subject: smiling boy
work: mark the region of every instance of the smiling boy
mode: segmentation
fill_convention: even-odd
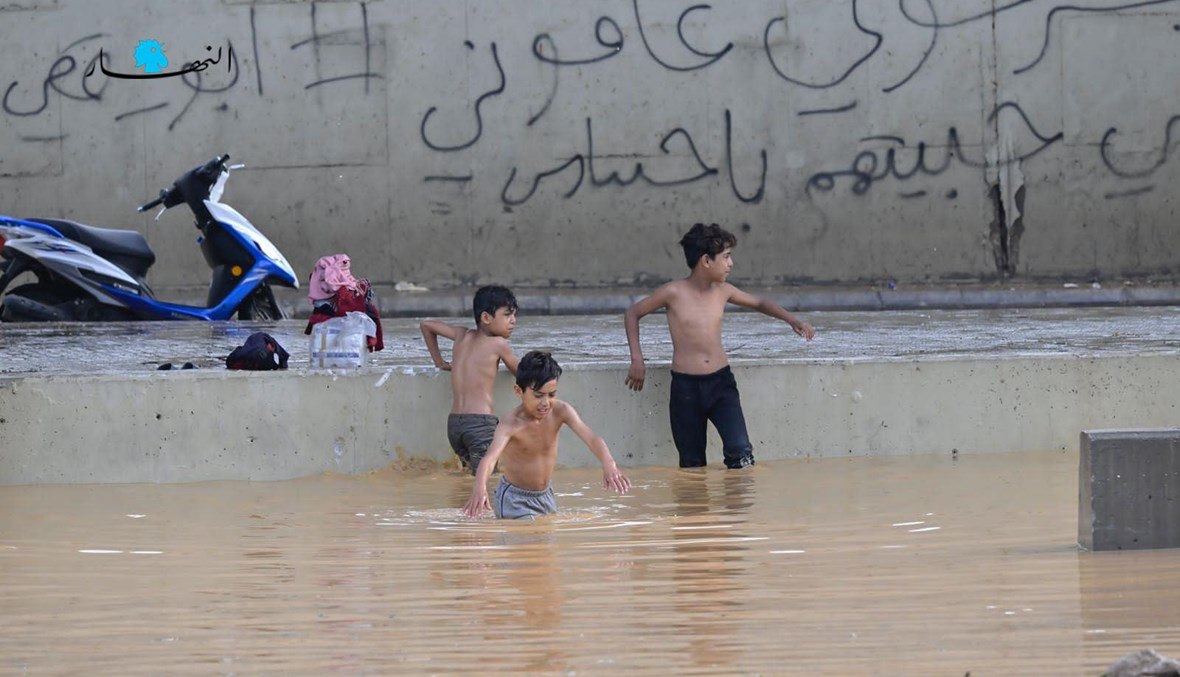
[[[486,510],[493,509],[496,517],[504,519],[532,518],[556,512],[556,504],[550,481],[557,460],[558,434],[562,425],[567,425],[586,445],[603,466],[603,487],[625,494],[631,483],[618,468],[604,440],[584,423],[572,406],[556,397],[561,368],[548,352],[531,351],[522,358],[517,366],[514,390],[522,403],[503,419],[496,428],[493,441],[479,466],[471,495],[463,510],[468,517],[477,517]],[[489,502],[487,483],[498,459],[503,472],[493,503]]]
[[[643,389],[646,371],[639,339],[639,319],[661,308],[667,308],[667,320],[673,344],[669,413],[673,438],[679,454],[679,467],[698,467],[706,465],[706,423],[712,421],[722,439],[725,466],[732,469],[754,465],[754,457],[735,380],[722,344],[722,323],[726,304],[731,303],[755,310],[788,323],[798,335],[809,341],[814,337],[815,329],[772,301],[748,294],[726,281],[733,265],[732,252],[737,237],[715,224],[696,223],[680,241],[691,273],[688,277],[662,285],[649,296],[633,304],[625,313],[625,326],[632,362],[624,383],[634,391]]]

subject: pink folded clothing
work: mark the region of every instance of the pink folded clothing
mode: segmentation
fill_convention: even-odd
[[[314,325],[353,311],[366,313],[376,325],[376,337],[368,337],[368,347],[370,352],[383,350],[383,331],[380,313],[372,297],[372,291],[368,279],[360,279],[358,283],[358,291],[354,292],[344,287],[340,288],[331,300],[316,302],[305,329],[305,334],[310,334]]]
[[[323,301],[334,298],[341,288],[347,289],[359,293],[359,283],[352,275],[350,258],[345,254],[336,254],[322,257],[318,259],[310,275],[308,299],[314,305],[318,301]]]

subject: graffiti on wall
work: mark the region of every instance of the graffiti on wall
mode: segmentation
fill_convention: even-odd
[[[101,104],[110,86],[145,86],[144,80],[154,81],[173,77],[182,84],[178,87],[152,87],[149,92],[160,99],[145,106],[113,113],[115,123],[164,110],[158,117],[169,132],[175,130],[199,99],[221,96],[221,105],[214,110],[227,111],[226,97],[240,85],[242,65],[232,39],[226,39],[224,53],[220,45],[214,57],[212,45],[207,46],[210,56],[182,63],[177,69],[165,70],[167,59],[163,56],[156,73],[141,66],[142,44],[118,46],[110,43],[112,36],[105,33],[94,33],[76,39],[62,47],[40,77],[39,87],[21,87],[23,81],[17,77],[5,84],[0,106],[6,115],[17,118],[33,117],[46,113],[55,97],[91,104]],[[356,25],[348,30],[321,31],[315,2],[307,9],[308,35],[290,42],[289,50],[306,58],[310,62],[304,71],[314,75],[301,85],[305,91],[357,80],[363,82],[363,94],[369,94],[369,81],[385,77],[372,69],[370,20],[366,3],[357,3]],[[250,49],[248,58],[254,78],[255,94],[260,97],[265,93],[264,73],[270,70],[261,61],[258,46],[260,27],[255,6],[249,8]],[[329,53],[342,47],[339,37],[342,32],[355,33],[361,38],[355,48],[360,50],[363,67],[360,71],[332,70],[342,59],[329,57]],[[134,53],[139,73],[122,71],[112,65],[112,54]],[[25,141],[61,140],[64,135],[49,137],[21,137]],[[209,69],[224,62],[224,68]]]
[[[533,200],[572,200],[596,190],[666,190],[718,185],[734,207],[762,205],[785,192],[822,210],[837,201],[889,190],[900,201],[959,199],[965,186],[947,183],[977,175],[996,213],[993,236],[1000,271],[1014,271],[1025,192],[1021,167],[1062,151],[1066,133],[1057,111],[1038,110],[1038,102],[1006,98],[997,91],[974,119],[924,128],[897,123],[883,129],[875,111],[909,107],[906,95],[958,48],[974,48],[984,34],[996,40],[999,21],[1019,22],[1022,39],[1002,46],[1011,61],[1000,74],[995,44],[979,48],[993,59],[983,80],[1034,78],[1048,69],[1066,17],[1109,15],[1109,20],[1172,9],[1180,0],[1077,0],[1076,5],[1046,0],[951,2],[944,0],[831,1],[797,0],[760,6],[766,14],[738,24],[722,13],[726,8],[698,1],[655,4],[641,0],[619,0],[608,13],[597,9],[568,22],[547,23],[540,17],[510,38],[474,24],[454,27],[461,39],[420,43],[425,58],[456,65],[470,59],[470,92],[442,84],[414,95],[417,138],[396,141],[418,143],[440,162],[416,175],[426,184],[462,186],[486,181],[504,210],[527,210]],[[347,8],[350,25],[325,21],[320,3],[305,6],[306,30],[294,37],[287,25],[280,34],[249,4],[247,27],[225,41],[224,68],[173,67],[172,85],[154,88],[141,106],[109,112],[117,125],[133,119],[176,131],[199,104],[225,112],[232,97],[259,97],[281,88],[259,42],[280,42],[295,62],[303,95],[369,96],[372,83],[391,76],[372,60],[374,24],[382,23],[399,42],[416,40],[394,15],[375,17],[368,3],[332,3]],[[702,88],[725,76],[721,68],[740,58],[752,81],[786,95],[782,114],[794,120],[823,120],[828,148],[812,148],[803,162],[783,162],[790,148],[764,131],[765,101],[726,101],[692,124],[666,123],[630,154],[605,152],[618,126],[650,123],[616,119],[592,101],[575,115],[556,113],[559,102],[586,97],[579,86],[625,59],[648,65],[672,89],[687,83]],[[99,107],[114,89],[143,84],[115,77],[110,34],[90,33],[65,44],[38,72],[0,82],[2,114],[17,121],[51,113],[59,99]],[[1120,120],[1103,121],[1101,137],[1078,142],[1116,187],[1101,194],[1107,200],[1129,199],[1155,191],[1160,172],[1171,161],[1175,114],[1160,129],[1150,158],[1120,150]],[[562,152],[537,166],[526,166],[516,154],[499,164],[469,159],[492,137],[524,147],[543,121],[563,138]],[[810,13],[823,13],[825,40],[838,46],[820,55],[799,47]],[[19,136],[28,144],[61,140],[69,133]],[[518,117],[504,130],[505,112]],[[301,102],[285,90],[284,104]]]

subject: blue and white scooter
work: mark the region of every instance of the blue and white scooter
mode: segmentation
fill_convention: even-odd
[[[192,210],[201,235],[197,240],[213,275],[205,308],[158,301],[144,279],[156,256],[138,231],[102,229],[64,220],[39,218],[19,219],[0,215],[0,295],[21,273],[32,273],[37,281],[16,287],[1,300],[0,321],[71,321],[161,319],[202,320],[227,320],[237,313],[239,319],[283,319],[270,285],[274,284],[298,288],[298,281],[291,266],[279,250],[240,213],[219,201],[231,169],[242,167],[226,165],[230,157],[226,154],[183,174],[156,199],[137,208],[141,212],[162,204],[162,212],[183,202]]]

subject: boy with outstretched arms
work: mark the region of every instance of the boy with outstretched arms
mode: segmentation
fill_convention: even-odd
[[[473,310],[476,326],[474,330],[433,320],[423,321],[420,326],[425,342],[436,367],[451,372],[453,403],[447,426],[448,439],[452,448],[467,471],[474,474],[491,443],[498,420],[494,413],[493,392],[495,379],[500,361],[512,372],[516,373],[517,359],[508,341],[515,327],[517,303],[511,291],[501,286],[485,286],[477,290],[473,302]],[[453,341],[452,361],[449,365],[442,357],[438,343],[439,335]]]
[[[815,333],[813,328],[770,300],[751,295],[726,282],[733,265],[732,252],[737,237],[715,224],[705,225],[698,222],[680,241],[691,273],[687,278],[664,284],[649,296],[633,304],[625,313],[625,325],[631,356],[631,367],[624,383],[634,391],[642,390],[645,378],[645,367],[639,339],[639,319],[661,308],[665,308],[673,345],[672,376],[669,411],[673,438],[679,453],[679,467],[698,467],[706,465],[706,421],[712,421],[722,439],[725,466],[732,469],[754,465],[754,458],[735,381],[722,345],[722,322],[726,303],[733,303],[787,322],[798,335],[810,342]]]
[[[493,441],[479,466],[471,495],[464,508],[467,517],[476,517],[491,507],[498,518],[507,519],[531,518],[557,512],[550,481],[557,459],[558,435],[562,425],[567,425],[599,460],[603,468],[603,486],[621,493],[628,491],[630,482],[617,467],[605,441],[585,424],[571,405],[556,398],[561,368],[548,352],[530,351],[519,361],[514,390],[522,402],[496,427]],[[489,505],[487,482],[499,459],[503,472],[493,500]]]

